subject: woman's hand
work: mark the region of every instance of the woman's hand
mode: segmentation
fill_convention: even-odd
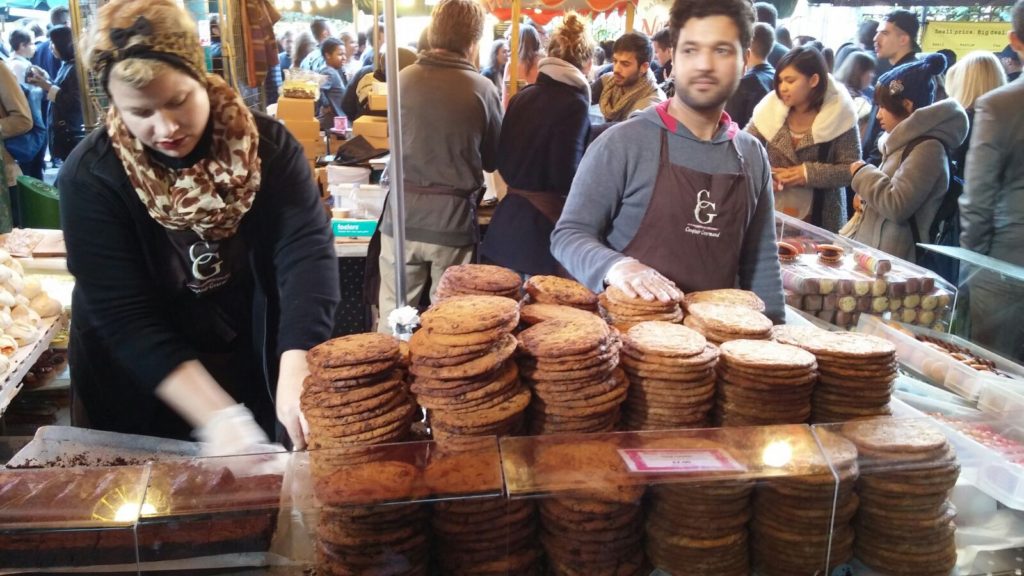
[[[851,176],[855,175],[860,168],[866,165],[866,162],[862,161],[858,161],[850,164],[850,172]]]
[[[308,439],[308,425],[301,412],[300,399],[304,381],[309,374],[305,350],[290,350],[283,353],[281,357],[275,404],[277,417],[287,431],[295,450],[301,450],[306,447]]]
[[[858,194],[854,196],[853,202],[853,206],[856,211],[862,211],[863,207],[863,198]]]
[[[33,75],[26,78],[26,82],[42,89],[44,93],[48,93],[53,85],[44,78],[37,75]]]
[[[807,185],[807,179],[804,164],[786,168],[776,168],[772,169],[773,179],[783,187],[792,186],[798,187]]]

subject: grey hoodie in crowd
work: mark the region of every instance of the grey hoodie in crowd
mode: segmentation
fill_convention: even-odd
[[[584,155],[573,182],[565,207],[552,235],[552,254],[577,279],[596,291],[603,291],[603,281],[610,267],[626,257],[621,254],[636,234],[650,202],[659,167],[661,132],[668,131],[669,158],[671,163],[710,173],[737,173],[740,169],[739,149],[746,163],[748,187],[736,192],[749,194],[751,208],[747,218],[748,224],[744,237],[735,239],[743,245],[737,281],[735,287],[754,291],[765,301],[767,316],[778,322],[784,318],[784,304],[777,251],[770,167],[764,147],[752,136],[743,132],[731,121],[720,126],[711,141],[700,140],[680,122],[674,122],[675,130],[669,131],[659,112],[660,106],[653,106],[608,130],[593,142]],[[735,140],[736,150],[729,142]]]
[[[922,241],[928,239],[928,231],[948,187],[950,175],[948,169],[946,150],[956,150],[966,138],[968,130],[968,118],[962,106],[951,98],[916,110],[887,136],[879,139],[879,149],[883,155],[880,167],[867,165],[858,171],[852,181],[852,187],[865,203],[861,222],[853,239],[908,261],[915,262],[915,248],[909,218],[915,216]],[[912,151],[905,162],[901,162],[904,148],[911,142],[923,136],[939,139],[922,141]]]

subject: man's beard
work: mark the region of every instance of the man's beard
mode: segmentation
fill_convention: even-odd
[[[701,93],[697,93],[689,83],[682,83],[676,78],[675,87],[675,96],[682,103],[693,110],[702,111],[706,111],[713,110],[722,106],[726,103],[733,94],[738,86],[739,81],[738,79],[730,85],[725,85],[721,83],[713,86],[713,90]]]

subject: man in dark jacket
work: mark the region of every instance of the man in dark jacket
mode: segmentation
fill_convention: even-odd
[[[754,4],[756,19],[757,22],[766,24],[771,27],[774,32],[778,26],[778,13],[777,9],[773,4],[766,2],[758,2]],[[788,52],[789,48],[775,39],[766,59],[770,65],[774,67],[781,58]]]
[[[920,25],[916,15],[906,10],[897,9],[887,15],[874,40],[876,54],[879,62],[887,61],[892,68],[918,60],[916,55],[921,49],[916,40]],[[881,153],[878,149],[877,141],[883,131],[877,120],[877,105],[871,111],[870,121],[862,147],[863,158],[866,162],[878,166],[881,162]]]
[[[400,72],[405,212],[405,246],[406,302],[417,303],[428,281],[432,280],[432,301],[441,273],[450,266],[470,262],[479,237],[475,208],[484,184],[483,172],[495,170],[502,117],[501,102],[496,88],[473,64],[483,32],[485,15],[482,6],[474,0],[441,0],[433,10],[429,38],[432,49],[420,55],[416,63]],[[388,316],[396,307],[395,259],[392,206],[388,203],[381,224],[379,331],[390,332]]]
[[[729,100],[726,105],[726,111],[730,116],[741,128],[746,126],[752,116],[755,107],[774,87],[775,70],[766,60],[769,53],[775,41],[774,30],[766,24],[760,22],[754,26],[747,67],[747,71],[741,80],[737,91]]]

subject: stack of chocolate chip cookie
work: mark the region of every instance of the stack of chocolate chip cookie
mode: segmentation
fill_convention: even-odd
[[[530,277],[525,284],[525,289],[531,303],[544,304],[551,304],[567,306],[596,313],[598,309],[598,297],[585,286],[576,281],[555,276],[538,275]]]
[[[687,316],[684,324],[702,334],[712,343],[719,344],[733,340],[766,340],[771,337],[772,321],[761,313],[748,307],[707,302],[696,302],[687,306]]]
[[[891,414],[889,404],[897,375],[898,364],[894,345],[887,340],[864,334],[844,332],[834,333],[813,328],[781,326],[775,328],[774,337],[776,341],[798,346],[817,356],[819,375],[812,402],[813,408],[812,420],[817,423],[839,422],[862,418]]]
[[[433,527],[435,556],[445,574],[481,575],[502,574],[534,574],[542,554],[537,537],[536,506],[533,500],[508,501],[503,497],[434,503],[430,522]],[[501,488],[500,464],[493,438],[481,438],[477,450],[462,446],[454,451],[444,447],[431,453],[424,475],[431,493],[438,496],[448,494],[468,495]]]
[[[519,363],[521,375],[534,394],[529,410],[529,429],[532,434],[563,432],[596,432],[613,430],[620,417],[620,406],[625,400],[629,384],[624,374],[617,369],[621,344],[614,331],[597,316],[570,320],[552,320],[536,324],[519,334],[520,350]]]
[[[642,498],[644,493],[644,485],[630,483],[628,473],[613,441],[593,440],[594,441],[554,443],[538,446],[535,456],[535,473],[556,492],[564,490],[573,497],[551,497],[541,500],[541,542],[547,554],[549,574],[564,576],[579,574],[615,574],[629,576],[641,574],[644,566]]]
[[[854,492],[858,471],[856,447],[839,435],[819,428],[817,434],[827,461],[820,464],[821,472],[766,481],[758,486],[754,506],[754,518],[751,526],[753,542],[753,560],[758,574],[764,576],[790,576],[796,574],[831,574],[835,567],[850,561],[853,555],[854,532],[850,523],[857,510],[858,500]],[[816,445],[809,448],[817,451]]]
[[[563,320],[582,319],[585,321],[596,314],[577,308],[563,305],[551,304],[525,304],[521,306],[520,317],[522,323],[531,326],[544,321],[553,320]]]
[[[652,487],[647,511],[646,534],[647,555],[654,566],[670,574],[685,574],[689,576],[747,576],[750,572],[747,523],[751,516],[750,496],[753,488],[753,482],[717,482],[701,486],[668,484]]]
[[[722,426],[744,426],[803,423],[811,416],[811,396],[817,376],[816,372],[817,364],[813,355],[797,347],[759,340],[732,340],[721,345],[721,357],[717,367],[718,383],[715,416]]]
[[[714,404],[716,375],[714,369],[719,355],[718,348],[708,344],[705,338],[695,331],[678,324],[654,321],[636,324],[622,335],[623,349],[620,358],[622,367],[631,382],[624,408],[622,429],[641,430],[705,427],[710,424],[709,414]]]
[[[683,301],[684,309],[689,313],[689,307],[694,304],[706,303],[722,304],[747,308],[761,313],[765,312],[765,303],[754,293],[749,291],[736,289],[718,289],[686,293]]]
[[[953,449],[942,434],[930,424],[920,421],[899,421],[888,419],[875,419],[847,423],[842,426],[842,434],[856,444],[859,452],[861,474],[857,487],[860,498],[860,505],[854,525],[856,533],[855,555],[865,564],[877,571],[895,576],[947,576],[956,563],[955,510],[947,499],[959,476],[960,467]]]
[[[383,456],[368,446],[403,441],[409,437],[415,408],[403,382],[398,341],[390,336],[375,333],[346,336],[329,341],[310,350],[307,356],[310,371],[301,396],[301,407],[310,427],[310,446],[315,449],[310,456],[318,497],[324,504],[317,531],[317,568],[328,574],[356,573],[383,566],[393,574],[422,574],[426,569],[429,547],[424,535],[426,514],[422,506],[375,507],[350,505],[373,502],[377,494],[400,492],[404,486],[411,490],[416,468],[401,462],[377,461]],[[356,482],[351,475],[373,469],[373,484]]]
[[[400,354],[398,341],[391,336],[372,333],[352,335],[334,339],[314,347],[306,356],[311,375],[306,378],[301,396],[301,409],[308,422],[311,448],[335,448],[403,441],[408,436],[416,408],[403,383],[403,374],[398,368]]]
[[[429,562],[429,542],[427,526],[427,509],[421,505],[400,504],[384,506],[323,508],[320,513],[316,546],[317,570],[319,574],[386,574],[399,576],[419,576],[427,574]]]
[[[518,303],[512,299],[493,296],[455,296],[436,304],[421,317],[422,326],[410,339],[412,390],[420,405],[429,410],[429,419],[435,440],[444,440],[456,436],[506,435],[522,431],[524,413],[530,401],[530,392],[520,384],[517,366],[512,358],[517,346],[516,338],[511,334],[519,322]]]
[[[465,295],[486,295],[497,296],[519,300],[522,283],[521,277],[513,271],[499,266],[475,264],[465,264],[448,267],[444,272],[438,282],[436,297],[438,301],[454,296]]]
[[[664,302],[657,300],[649,301],[642,298],[632,297],[614,286],[610,286],[598,296],[602,312],[609,323],[624,331],[636,323],[647,321],[663,321],[677,323],[683,321],[683,313],[678,301]]]

